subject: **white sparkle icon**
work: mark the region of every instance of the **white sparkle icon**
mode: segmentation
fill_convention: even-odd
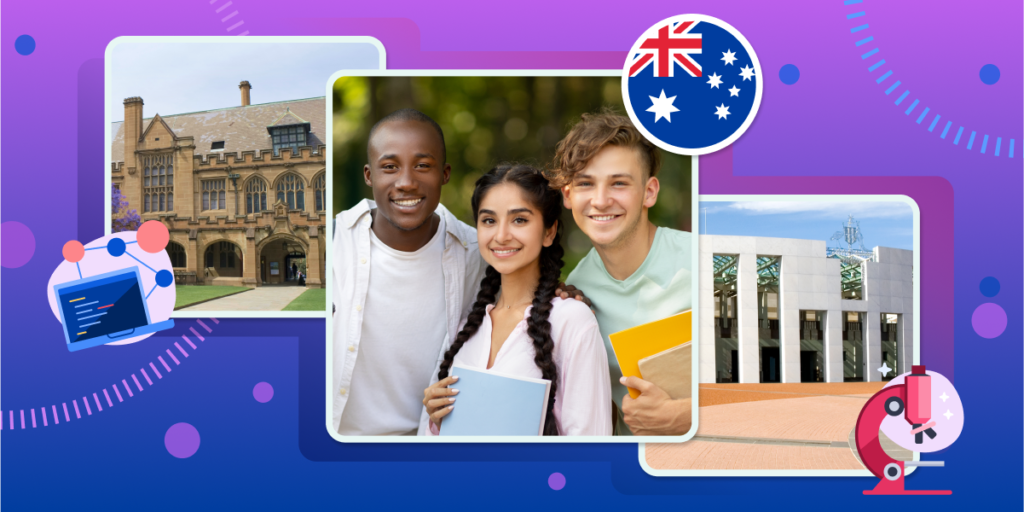
[[[731,52],[731,48],[725,52],[723,52],[723,57],[721,60],[725,61],[725,65],[732,65],[736,59],[735,52]]]
[[[730,97],[734,96],[738,97],[738,93],[741,91],[735,85],[731,88],[727,90],[730,92]]]
[[[944,402],[949,398],[950,398],[944,391],[943,394],[938,397]]]
[[[716,108],[715,116],[716,114],[720,120],[727,117],[730,113],[729,111],[729,107],[725,106],[724,103]]]
[[[947,409],[947,411],[942,415],[945,416],[947,420],[949,420],[953,414]]]
[[[721,76],[716,74],[710,75],[707,83],[711,85],[711,88],[718,88],[722,83]]]
[[[882,366],[878,368],[878,371],[881,372],[881,373],[883,377],[887,375],[892,369],[887,366],[887,362],[886,364],[884,361]]]
[[[679,111],[680,110],[673,105],[676,96],[666,98],[665,91],[662,90],[659,98],[651,96],[648,97],[652,100],[652,106],[647,109],[648,112],[653,112],[655,115],[655,123],[663,117],[671,123],[670,113]]]
[[[741,70],[740,76],[745,80],[751,80],[754,75],[754,69],[748,66],[744,66]]]

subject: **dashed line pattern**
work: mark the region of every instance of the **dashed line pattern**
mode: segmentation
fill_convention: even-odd
[[[232,32],[245,24],[244,20],[234,20],[235,17],[239,15],[239,11],[236,9],[226,14],[222,14],[234,4],[231,0],[229,0],[214,9],[214,14],[219,16],[223,15],[220,19],[222,24],[230,22],[232,23],[226,29],[227,32]],[[245,31],[231,35],[244,36],[249,34],[249,30],[243,30]],[[216,4],[219,0],[210,0],[209,4],[211,5]]]
[[[857,25],[849,29],[851,34],[858,34],[854,43],[857,48],[873,41],[873,36],[866,36],[859,33],[870,28],[863,18],[867,13],[858,5],[858,11],[846,14],[846,20],[856,20]],[[892,69],[887,69],[875,79],[876,84],[884,84],[894,73]],[[872,63],[867,69],[869,73],[874,74],[878,69],[886,64],[885,58]],[[885,95],[889,95],[902,86],[902,81],[896,80],[884,90]],[[910,116],[916,109],[920,103],[920,99],[915,98],[904,112],[905,116]],[[932,110],[926,106],[916,119],[916,124],[921,124]],[[905,88],[894,102],[897,107],[911,94]],[[993,156],[998,157],[1003,155],[1001,151],[1002,137],[997,137]],[[876,47],[861,55],[861,60],[866,60],[879,53],[880,49]],[[980,150],[980,154],[986,154],[988,146],[989,134],[983,134],[983,139]],[[928,127],[927,132],[933,132],[941,117],[937,112]],[[953,141],[953,145],[958,147],[965,128],[960,126]],[[973,150],[976,135],[977,131],[972,131],[965,149]],[[1015,139],[1010,138],[1009,143],[1009,151],[1004,155],[1010,158],[1014,158]],[[940,135],[940,139],[945,140],[950,128],[954,124],[947,120],[946,124]],[[847,6],[861,4],[864,0],[844,0],[842,5]]]
[[[16,429],[15,410],[11,408],[8,412],[7,431],[25,430],[27,426],[25,409],[18,409],[20,429]],[[53,425],[61,424],[58,411],[63,410],[64,423],[71,423],[71,418],[67,403],[63,401],[59,410],[57,404],[51,405]],[[121,389],[127,392],[129,398],[135,397],[127,378],[120,380],[120,388],[117,382],[110,386],[120,403],[125,401],[121,393]],[[48,427],[50,423],[47,413],[47,406],[38,407],[41,419],[42,427]],[[38,428],[36,408],[28,409],[31,428]],[[98,413],[104,410],[98,391],[91,394]],[[114,403],[107,388],[101,390],[108,409],[113,407]],[[92,416],[93,412],[87,395],[81,398],[87,416]],[[185,359],[191,355],[179,342],[172,343]],[[82,416],[77,399],[73,399],[72,404],[75,414],[75,418],[81,420]],[[139,392],[145,389],[134,372],[131,378]],[[170,349],[165,349],[166,353],[177,366],[182,363]],[[173,370],[159,354],[157,358],[168,374]],[[152,361],[147,364],[160,380],[164,378]],[[195,352],[199,347],[186,335],[181,336]],[[155,385],[143,367],[140,371],[150,387]],[[195,320],[208,334],[214,331],[201,320]],[[206,340],[193,327],[189,328],[201,342]],[[0,411],[0,431],[4,431],[3,411]],[[220,323],[216,318],[209,318],[215,325]]]

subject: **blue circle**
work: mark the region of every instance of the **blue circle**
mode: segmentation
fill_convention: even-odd
[[[108,253],[112,256],[116,257],[120,256],[125,253],[126,249],[126,244],[122,239],[114,237],[110,239],[107,245]]]
[[[33,37],[29,35],[20,35],[15,42],[15,48],[18,53],[25,56],[29,55],[35,51],[36,43]]]
[[[167,287],[173,284],[173,275],[171,271],[164,269],[157,272],[156,277],[156,283],[161,287]]]
[[[987,297],[994,297],[1000,292],[1000,282],[994,277],[989,276],[982,279],[979,288],[982,294]]]
[[[999,68],[992,64],[986,64],[980,69],[979,76],[982,82],[988,85],[992,85],[998,82],[1001,74]]]
[[[787,85],[791,85],[797,82],[800,77],[800,72],[797,66],[791,64],[787,64],[782,66],[779,72],[779,77],[782,82]]]

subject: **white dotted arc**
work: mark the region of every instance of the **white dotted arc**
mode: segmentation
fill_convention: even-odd
[[[62,411],[65,424],[71,422],[71,416],[67,403],[62,401],[60,409],[55,403],[49,410],[53,415],[48,415],[48,410],[45,406],[39,408],[43,428],[49,426],[51,417],[54,425],[60,424]],[[116,382],[111,387],[119,403],[125,402],[120,389],[125,390],[129,398],[134,397],[131,382],[140,393],[145,388],[136,374],[132,372],[130,381],[126,378],[121,380],[120,387]],[[27,428],[25,410],[18,409],[20,429],[16,428],[15,410],[8,410],[8,422],[4,421],[3,411],[0,411],[0,431],[23,430]],[[105,400],[108,408],[115,406],[108,391],[105,387],[102,391],[104,400],[100,399],[99,392],[92,393],[92,399],[99,413],[105,409],[102,404]],[[75,419],[83,419],[77,398],[71,401]],[[147,365],[157,378],[157,382],[163,379],[163,375],[152,360]],[[144,365],[139,371],[148,386],[152,387],[154,383]],[[173,370],[161,353],[156,359],[168,374]],[[190,357],[189,353],[178,341],[172,344],[184,359]],[[81,398],[87,416],[94,415],[87,395]],[[166,354],[177,367],[182,362],[171,349],[165,349]],[[29,409],[31,428],[38,428],[36,409]],[[201,342],[205,342],[205,337],[197,331],[195,327],[188,327],[195,338]],[[199,347],[186,335],[181,335],[182,338],[194,352]],[[195,322],[209,334],[214,330],[199,318]],[[208,319],[215,324],[219,324],[219,320],[212,317]]]

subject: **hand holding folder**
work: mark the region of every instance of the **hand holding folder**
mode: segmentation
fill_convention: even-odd
[[[673,396],[673,391],[678,394],[685,392],[681,382],[686,382],[685,393],[689,395],[692,373],[690,363],[690,342],[692,338],[692,311],[686,311],[666,318],[611,334],[609,338],[623,376],[633,376],[648,380],[641,372],[641,360],[651,373],[653,379],[655,375],[663,384],[650,380],[675,398],[689,398]],[[640,395],[639,391],[629,387],[630,396],[635,399]]]

